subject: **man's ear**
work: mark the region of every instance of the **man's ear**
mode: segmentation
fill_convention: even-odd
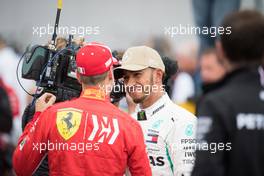
[[[114,80],[113,67],[111,67],[108,73],[108,76],[109,80]]]
[[[162,79],[164,74],[162,70],[161,69],[157,69],[155,70],[156,72],[156,78],[155,82],[158,83],[162,83]]]
[[[81,84],[80,77],[80,73],[79,75],[78,71],[76,71],[76,76],[79,83]]]

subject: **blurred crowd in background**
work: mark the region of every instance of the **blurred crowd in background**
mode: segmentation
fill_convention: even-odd
[[[195,114],[197,110],[196,106],[202,96],[217,88],[217,82],[225,76],[226,72],[226,68],[219,58],[218,50],[216,50],[215,43],[218,37],[211,37],[210,34],[206,35],[202,34],[197,36],[199,42],[186,41],[175,47],[171,41],[172,39],[164,35],[153,36],[144,41],[138,40],[140,44],[149,46],[157,50],[162,57],[166,57],[167,61],[166,68],[170,76],[166,81],[166,89],[170,97],[175,103],[180,105]],[[35,91],[35,82],[28,80],[21,79],[21,63],[18,68],[18,64],[21,54],[20,40],[10,41],[3,32],[0,37],[0,126],[0,175],[12,175],[11,171],[12,167],[12,152],[17,142],[18,137],[21,133],[21,116],[27,104],[31,103],[32,98],[22,89],[17,80],[17,78],[21,80],[23,87],[31,93]],[[219,26],[226,15],[240,9],[241,0],[192,0],[193,16],[196,26],[203,27]],[[263,1],[259,0],[255,0],[256,6],[256,11],[263,12]],[[120,103],[120,107],[129,112],[134,110],[129,109],[125,98]],[[120,54],[127,48],[117,48]]]

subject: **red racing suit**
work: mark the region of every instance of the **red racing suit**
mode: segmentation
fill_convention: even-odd
[[[18,145],[13,156],[13,163],[14,169],[18,176],[27,176],[32,175],[39,165],[44,157],[48,154],[49,172],[49,176],[79,176],[83,175],[108,176],[113,175],[122,176],[125,172],[126,168],[128,167],[132,175],[141,176],[150,176],[151,172],[144,142],[143,135],[140,125],[127,114],[122,112],[108,101],[103,92],[95,88],[89,88],[84,91],[80,97],[74,100],[64,102],[53,105],[42,113],[36,112],[31,122],[28,123],[23,133],[18,142]]]

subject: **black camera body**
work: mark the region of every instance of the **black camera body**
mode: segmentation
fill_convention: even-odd
[[[27,49],[26,53],[24,55],[22,69],[22,77],[26,79],[36,80],[38,88],[42,88],[41,92],[37,93],[37,97],[46,92],[54,94],[57,98],[57,102],[69,100],[80,95],[81,91],[81,86],[76,77],[76,58],[75,60],[76,53],[80,47],[72,44],[70,38],[66,47],[58,51],[49,48],[45,46],[35,45]]]
[[[56,101],[60,102],[74,98],[79,97],[82,90],[81,84],[78,81],[76,75],[76,53],[80,47],[75,44],[71,42],[72,37],[70,35],[68,43],[66,47],[62,49],[57,51],[49,48],[45,46],[37,45],[28,48],[24,55],[23,59],[22,72],[22,78],[28,79],[35,80],[39,89],[40,88],[42,90],[37,92],[36,97],[38,97],[44,93],[47,92],[54,94],[56,97]],[[110,95],[111,101],[113,103],[119,102],[125,95],[124,89],[120,89],[120,91],[112,91]],[[122,87],[124,86],[122,81],[118,80],[115,80],[115,86]],[[116,56],[116,52],[112,52],[114,58]],[[113,66],[115,67],[119,66],[118,64]]]

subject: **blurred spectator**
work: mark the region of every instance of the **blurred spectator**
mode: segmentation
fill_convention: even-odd
[[[16,67],[19,59],[15,52],[9,47],[7,45],[5,40],[0,36],[0,64],[1,68],[0,71],[0,75],[4,81],[7,85],[15,86],[17,84],[16,77]]]
[[[173,49],[171,43],[169,39],[162,36],[155,36],[151,38],[149,39],[151,40],[147,41],[146,45],[156,50],[161,56],[162,57],[166,56],[167,57],[173,58]]]
[[[221,80],[224,76],[226,71],[221,61],[217,56],[215,49],[211,48],[204,51],[201,56],[200,63],[200,70],[202,85],[202,89],[204,95],[206,93],[215,87],[217,87],[217,82]]]
[[[194,83],[192,78],[188,73],[184,72],[179,72],[177,75],[175,80],[174,81],[173,89],[172,98],[173,101],[178,104],[186,102],[189,98],[193,97],[195,93],[194,90]]]
[[[222,20],[223,20],[224,16],[234,11],[235,11],[239,10],[241,2],[241,0],[192,0],[193,8],[194,19],[197,27],[198,27],[203,30],[203,27],[209,28],[214,27],[219,27]],[[198,55],[198,59],[200,59],[200,55],[208,48],[214,48],[215,46],[215,41],[218,35],[211,36],[210,32],[206,33],[200,33],[199,36],[199,41],[200,45]],[[200,75],[200,68],[198,67],[197,66],[196,71],[194,77],[195,87],[195,91],[196,97],[201,95],[202,92],[201,87],[202,85]]]
[[[221,87],[207,94],[198,107],[198,120],[197,139],[199,143],[196,154],[196,160],[193,172],[193,176],[209,176],[213,175],[222,176],[231,176],[235,175],[244,176],[263,176],[264,170],[263,166],[264,156],[264,100],[263,96],[264,88],[261,84],[261,77],[258,71],[259,65],[264,56],[264,19],[263,15],[255,11],[243,11],[229,14],[223,21],[223,27],[232,26],[232,33],[229,35],[222,35],[217,43],[217,48],[219,56],[228,72],[222,81]]]
[[[13,124],[14,128],[12,130],[12,141],[14,145],[17,143],[18,138],[21,133],[21,118],[20,116],[24,109],[27,103],[26,100],[26,94],[22,89],[19,84],[16,78],[17,78],[16,74],[17,66],[19,60],[19,56],[15,53],[13,49],[9,47],[3,37],[0,36],[0,67],[1,67],[0,71],[0,75],[5,83],[6,87],[8,87],[10,91],[8,91],[9,99],[11,100],[12,104],[11,103],[13,112],[16,112],[13,120]],[[18,70],[18,74],[20,79],[22,82],[23,86],[27,89],[32,86],[32,81],[29,81],[21,80],[21,68],[22,64],[21,64]],[[15,107],[16,109],[13,108]]]
[[[197,43],[193,42],[187,42],[178,46],[176,50],[176,59],[178,63],[180,71],[185,72],[192,76],[195,74],[196,69],[198,66],[198,58],[197,60],[198,52],[198,47]]]
[[[0,105],[1,116],[0,119],[0,132],[3,133],[10,133],[12,126],[12,112],[11,108],[10,103],[7,92],[6,93],[5,87],[1,78],[0,79],[0,97],[1,95],[0,102],[1,102]]]
[[[197,95],[188,100],[189,102],[189,106],[190,108],[192,104],[192,113],[196,113],[197,108],[196,107],[202,100],[205,95],[210,92],[218,88],[222,85],[221,81],[226,73],[226,71],[221,61],[218,57],[215,49],[213,48],[209,48],[211,49],[207,49],[201,54],[200,65],[200,69],[202,88],[201,92],[202,91],[200,95]]]
[[[240,7],[241,0],[192,0],[194,16],[195,21],[197,26],[201,28],[206,27],[210,28],[211,27],[218,27],[223,19],[225,15],[229,14],[230,12],[237,11]],[[200,43],[199,56],[205,49],[209,48],[213,48],[215,45],[215,37],[211,37],[210,33],[209,35],[204,34],[199,34]]]
[[[12,166],[12,161],[11,163],[12,157],[11,158],[12,153],[12,150],[10,146],[10,134],[12,127],[12,120],[13,120],[12,116],[12,112],[9,99],[2,80],[0,79],[0,175],[2,175],[4,176],[11,172]]]
[[[195,87],[194,82],[192,77],[194,73],[197,66],[197,45],[194,43],[185,43],[177,48],[177,52],[176,56],[179,68],[179,72],[178,72],[174,81],[173,89],[172,94],[172,99],[175,103],[180,104],[187,102],[189,98],[193,97],[195,94]]]

